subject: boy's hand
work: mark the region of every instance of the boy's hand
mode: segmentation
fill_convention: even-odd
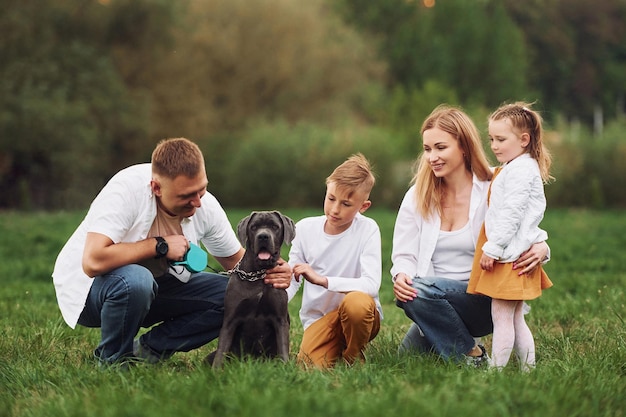
[[[291,280],[292,273],[290,265],[281,258],[275,267],[267,271],[264,281],[265,284],[269,284],[276,288],[285,289],[289,287]]]
[[[296,264],[293,269],[293,273],[296,280],[299,282],[301,276],[313,284],[319,285],[325,288],[328,288],[328,281],[327,277],[321,275],[315,272],[312,267],[308,264]]]
[[[480,260],[480,265],[483,270],[488,271],[492,271],[495,260],[495,259],[492,258],[483,253]]]

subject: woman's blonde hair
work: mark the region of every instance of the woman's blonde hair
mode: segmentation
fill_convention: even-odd
[[[463,154],[466,169],[475,175],[478,179],[483,181],[491,179],[492,175],[482,144],[478,130],[469,116],[458,107],[442,104],[435,108],[423,123],[420,131],[422,135],[427,129],[438,128],[451,135],[455,138]],[[417,159],[415,173],[411,183],[415,185],[415,194],[418,212],[425,218],[429,218],[436,212],[442,216],[442,202],[446,185],[443,178],[436,177],[431,168],[427,156],[422,152]]]
[[[174,179],[179,176],[183,175],[189,178],[193,178],[201,172],[204,168],[204,158],[200,149],[197,144],[185,138],[172,138],[161,140],[157,145],[152,154],[151,160],[153,173],[170,179]]]
[[[521,133],[529,133],[530,139],[527,151],[538,163],[542,180],[547,183],[553,178],[550,174],[550,168],[552,160],[550,153],[543,143],[543,137],[542,116],[536,111],[531,109],[531,105],[524,102],[514,102],[516,103],[502,105],[489,116],[489,121],[495,120],[508,119],[513,127]]]

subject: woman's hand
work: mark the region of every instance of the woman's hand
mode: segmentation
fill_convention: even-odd
[[[397,300],[403,302],[407,302],[413,300],[417,295],[417,290],[412,287],[412,280],[407,274],[403,273],[399,273],[395,276],[393,290],[395,296]]]
[[[538,242],[540,243],[533,244],[526,252],[522,253],[518,259],[513,263],[513,268],[514,270],[522,268],[518,275],[526,274],[531,272],[537,267],[541,264],[548,254],[549,248],[546,242]]]

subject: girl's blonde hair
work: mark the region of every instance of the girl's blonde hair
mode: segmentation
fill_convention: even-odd
[[[488,119],[490,121],[494,120],[509,119],[511,125],[521,133],[529,133],[530,139],[527,151],[538,163],[542,180],[546,183],[553,179],[550,173],[550,168],[552,160],[550,153],[543,143],[543,137],[542,116],[536,111],[531,109],[531,105],[524,102],[517,102],[510,104],[505,104],[501,106],[490,115]]]
[[[455,138],[463,154],[466,169],[482,181],[490,180],[492,176],[478,130],[469,116],[458,107],[442,104],[435,108],[422,124],[420,133],[423,134],[427,129],[438,128],[451,135]],[[435,176],[423,151],[416,161],[415,174],[411,182],[415,185],[415,194],[418,212],[425,218],[429,218],[436,212],[441,216],[446,185],[443,179]]]
[[[204,168],[204,158],[200,149],[197,144],[185,138],[172,138],[161,140],[157,145],[152,154],[151,162],[153,173],[170,179],[174,179],[179,176],[183,175],[189,178],[193,178],[201,172]]]

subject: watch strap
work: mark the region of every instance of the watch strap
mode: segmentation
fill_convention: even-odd
[[[155,258],[158,259],[163,257],[167,254],[167,250],[166,251],[162,253],[159,248],[163,246],[164,244],[167,249],[167,242],[164,238],[160,236],[156,236],[155,238],[157,242],[155,249],[156,250],[156,254]]]

